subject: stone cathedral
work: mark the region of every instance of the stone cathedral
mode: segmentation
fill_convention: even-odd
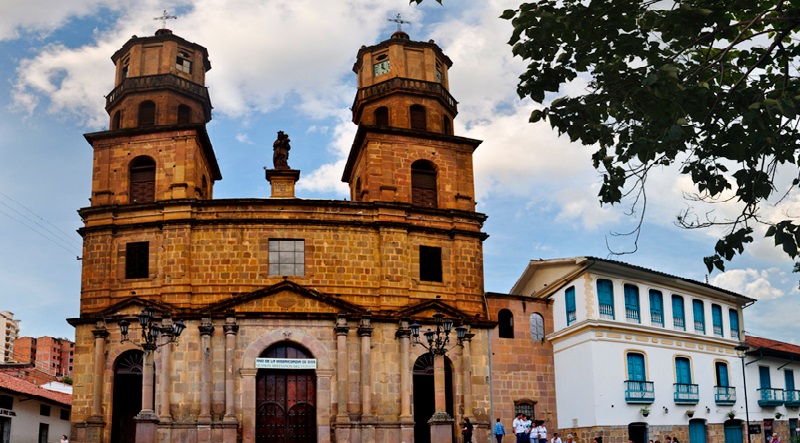
[[[450,60],[434,42],[415,42],[402,30],[379,44],[359,48],[353,68],[358,80],[352,115],[358,129],[341,179],[350,187],[350,200],[306,200],[294,197],[300,171],[290,168],[288,133],[277,136],[273,168],[265,169],[272,195],[259,199],[213,199],[214,183],[223,178],[206,129],[213,110],[204,77],[211,68],[207,49],[161,28],[154,36],[133,37],[111,57],[116,67],[114,89],[105,97],[110,129],[84,135],[94,151],[90,206],[80,209],[84,247],[79,318],[69,319],[76,331],[72,442],[418,442],[460,441],[461,423],[468,417],[475,425],[474,442],[488,442],[494,415],[503,417],[508,429],[515,410],[525,405],[555,409],[547,388],[553,369],[545,351],[535,374],[491,349],[513,354],[511,342],[497,343],[498,308],[529,315],[534,306],[549,318],[547,303],[483,292],[483,226],[486,216],[475,211],[472,155],[481,142],[452,133],[458,104],[448,91]],[[428,338],[443,338],[450,331],[442,352],[428,352]],[[299,146],[292,154],[301,155],[309,149]]]

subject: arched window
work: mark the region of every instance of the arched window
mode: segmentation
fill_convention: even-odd
[[[423,130],[427,130],[426,121],[426,111],[424,106],[418,105],[412,105],[410,108],[410,117],[411,129]]]
[[[613,285],[611,280],[603,279],[598,279],[597,283],[598,301],[600,318],[614,320],[614,302]]]
[[[151,126],[155,125],[156,104],[152,101],[148,100],[140,103],[138,113],[138,127],[147,126]]]
[[[531,340],[538,341],[544,341],[545,335],[544,325],[544,321],[543,316],[537,313],[533,313],[530,317],[530,328]]]
[[[567,322],[567,326],[575,322],[577,317],[576,306],[575,291],[575,287],[571,286],[565,290],[565,299]]]
[[[111,122],[111,126],[110,129],[112,130],[116,130],[120,128],[121,113],[120,109],[113,114]]]
[[[389,126],[389,113],[387,107],[383,106],[378,108],[374,111],[375,125],[380,126]]]
[[[443,133],[445,134],[452,135],[452,127],[450,118],[448,116],[444,116],[443,119]]]
[[[177,113],[177,124],[187,124],[191,123],[191,107],[182,104],[178,106]]]
[[[130,189],[130,203],[142,203],[155,201],[155,162],[152,158],[145,156],[141,156],[136,158],[131,162],[129,167]]]
[[[426,160],[417,160],[411,165],[412,205],[434,208],[438,207],[437,185],[436,172],[433,163]]]
[[[498,312],[498,316],[499,338],[514,338],[513,319],[513,315],[509,309],[503,309]]]

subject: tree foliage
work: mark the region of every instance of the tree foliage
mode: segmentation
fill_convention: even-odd
[[[502,13],[513,25],[512,52],[529,63],[518,84],[518,94],[547,106],[531,113],[530,122],[545,121],[572,140],[597,147],[591,159],[604,178],[599,195],[601,203],[616,204],[628,195],[641,204],[648,172],[654,168],[673,164],[697,186],[692,199],[704,202],[737,204],[737,216],[721,219],[712,212],[699,217],[690,206],[677,217],[677,224],[687,228],[725,227],[712,255],[704,259],[708,269],[724,269],[724,262],[743,252],[757,224],[769,225],[766,234],[791,257],[797,257],[800,240],[800,227],[790,213],[781,220],[766,219],[761,206],[790,199],[800,183],[797,177],[787,190],[776,187],[776,172],[787,165],[794,175],[800,162],[798,120],[800,93],[797,68],[800,47],[796,41],[800,18],[798,3],[779,0],[695,0],[683,1],[589,0],[539,0]],[[589,81],[584,93],[576,96],[566,96],[564,86],[580,77]]]

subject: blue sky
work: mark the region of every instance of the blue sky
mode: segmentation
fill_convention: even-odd
[[[271,145],[279,129],[292,136],[291,166],[302,171],[297,193],[302,198],[347,199],[341,173],[355,130],[349,110],[356,92],[356,79],[351,70],[359,47],[388,39],[396,26],[386,20],[399,12],[412,23],[403,27],[415,41],[433,39],[455,63],[450,71],[451,93],[459,102],[459,115],[454,122],[455,134],[485,140],[475,153],[477,210],[490,216],[483,230],[490,235],[484,246],[486,291],[507,292],[530,260],[588,255],[609,258],[608,243],[616,250],[631,250],[633,239],[609,234],[631,230],[637,220],[625,215],[627,206],[601,207],[596,198],[601,178],[591,167],[591,148],[569,143],[544,124],[526,123],[534,104],[516,97],[517,78],[526,65],[513,57],[507,45],[512,26],[497,16],[519,3],[506,0],[445,0],[443,7],[430,0],[417,7],[404,0],[235,0],[135,1],[123,0],[6,0],[0,4],[0,263],[0,310],[11,310],[21,321],[22,335],[74,336],[65,318],[78,316],[81,238],[74,232],[82,225],[76,209],[88,205],[92,152],[81,134],[108,128],[103,96],[112,89],[114,67],[109,57],[133,35],[152,35],[161,23],[153,20],[165,9],[179,18],[167,24],[177,35],[208,48],[212,66],[206,77],[215,111],[208,129],[224,178],[215,184],[215,198],[268,197],[262,167],[271,163]],[[676,214],[689,203],[682,196],[692,190],[690,181],[669,168],[655,171],[648,183],[648,206],[637,252],[616,259],[699,281],[707,277],[702,257],[712,251],[718,232],[681,230],[672,224]],[[727,265],[729,271],[708,276],[709,282],[760,300],[745,311],[745,329],[751,334],[798,343],[800,325],[792,318],[800,302],[792,261],[764,240]],[[798,202],[789,198],[781,204],[763,206],[766,217],[794,210]],[[735,213],[733,202],[715,207],[717,217]],[[585,86],[580,78],[564,90],[576,94]],[[796,171],[784,171],[789,179]]]

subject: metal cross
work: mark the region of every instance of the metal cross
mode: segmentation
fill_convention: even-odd
[[[401,14],[397,13],[395,18],[391,19],[393,18],[387,19],[387,20],[391,22],[395,22],[397,25],[397,31],[402,31],[401,27],[403,23],[404,24],[408,24],[412,23],[410,21],[406,21],[401,19]]]
[[[162,22],[162,29],[166,29],[166,23],[168,19],[177,19],[177,17],[168,15],[167,10],[164,10],[163,15],[159,17],[154,18],[154,20],[161,20]]]

